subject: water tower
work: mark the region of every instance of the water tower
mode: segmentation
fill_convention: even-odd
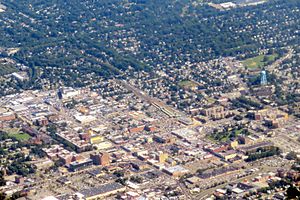
[[[267,85],[267,80],[266,71],[264,70],[262,71],[261,72],[261,85]]]

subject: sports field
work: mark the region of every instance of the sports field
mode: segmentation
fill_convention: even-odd
[[[261,68],[270,61],[274,61],[278,56],[278,54],[273,54],[271,55],[261,55],[251,58],[244,60],[243,63],[244,66],[249,69],[256,69]]]

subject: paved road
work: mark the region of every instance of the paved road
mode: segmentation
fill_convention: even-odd
[[[272,64],[266,67],[266,69],[270,71],[274,71],[277,67],[279,67],[283,61],[292,57],[293,55],[293,50],[291,49],[289,49],[287,54],[283,57],[277,60]]]

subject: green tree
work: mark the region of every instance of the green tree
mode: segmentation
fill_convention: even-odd
[[[290,186],[287,190],[287,199],[299,199],[300,197],[300,193],[299,188],[297,188],[294,186]]]
[[[6,184],[6,180],[4,179],[4,175],[2,171],[0,171],[0,186],[5,186]]]
[[[296,160],[297,158],[297,153],[293,151],[289,152],[286,156],[286,159],[291,160]]]

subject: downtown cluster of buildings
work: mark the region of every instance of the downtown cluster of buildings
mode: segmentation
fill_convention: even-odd
[[[249,165],[247,159],[257,155],[262,150],[270,153],[276,146],[276,141],[269,139],[267,132],[256,132],[263,124],[273,120],[272,128],[280,128],[274,123],[283,119],[286,123],[290,120],[287,114],[281,110],[260,110],[247,113],[250,118],[238,121],[232,119],[238,111],[234,110],[229,112],[224,109],[224,105],[215,105],[204,108],[192,118],[184,115],[176,118],[170,116],[159,108],[166,108],[163,103],[151,98],[147,100],[144,96],[138,97],[139,93],[121,87],[119,82],[110,81],[105,84],[98,86],[96,90],[83,89],[63,88],[56,91],[28,91],[3,98],[0,119],[2,130],[9,132],[12,128],[19,130],[20,134],[27,134],[31,137],[24,143],[35,145],[40,145],[43,156],[38,158],[27,146],[19,150],[32,158],[30,162],[38,171],[29,178],[18,175],[9,181],[6,190],[7,194],[16,191],[21,191],[30,199],[95,199],[99,198],[142,199],[152,199],[158,197],[172,197],[186,199],[203,197],[209,190],[216,198],[230,194],[237,198],[249,195],[255,195],[272,180],[278,180],[278,169],[283,167],[284,158],[275,157],[276,162],[270,161],[274,166],[268,167],[259,164]],[[228,139],[221,142],[214,142],[207,138],[211,134],[228,134],[232,135]],[[236,180],[236,184],[232,184],[232,180]],[[279,195],[274,190],[273,195]]]

